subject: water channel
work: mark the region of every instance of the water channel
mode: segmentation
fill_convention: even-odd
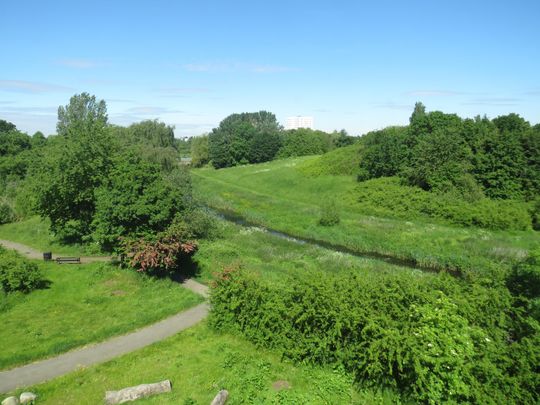
[[[261,228],[266,232],[279,238],[287,240],[294,243],[305,244],[346,254],[361,258],[383,261],[383,262],[394,265],[428,272],[437,273],[444,270],[442,269],[419,265],[414,259],[402,259],[375,252],[359,252],[344,246],[334,244],[330,242],[295,236],[263,226],[258,223],[251,221],[240,215],[234,212],[213,208],[207,208],[212,214],[221,219],[243,227],[257,227]],[[443,269],[454,276],[460,276],[459,270],[455,270]]]

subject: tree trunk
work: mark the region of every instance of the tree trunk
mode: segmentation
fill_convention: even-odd
[[[105,396],[105,404],[110,405],[119,404],[139,399],[145,397],[171,391],[171,384],[169,380],[165,380],[157,383],[147,384],[142,384],[137,386],[125,388],[118,391],[106,391]]]

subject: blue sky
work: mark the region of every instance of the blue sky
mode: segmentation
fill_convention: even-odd
[[[467,117],[486,114],[489,118],[515,111],[534,124],[540,121],[540,1],[338,1],[144,1],[49,1],[1,0],[0,5],[0,118],[11,121],[26,132],[55,133],[57,106],[67,104],[73,94],[86,91],[107,102],[110,122],[121,125],[156,118],[175,126],[177,137],[201,134],[218,125],[221,119],[234,112],[266,110],[274,112],[282,124],[289,115],[308,115],[314,117],[316,127],[323,130],[344,129],[355,135],[390,125],[406,124],[416,101],[422,101],[429,110],[439,110]]]

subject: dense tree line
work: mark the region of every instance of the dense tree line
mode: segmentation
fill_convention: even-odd
[[[490,198],[511,199],[531,199],[540,194],[540,125],[532,126],[517,114],[511,114],[490,120],[486,118],[462,119],[454,114],[447,114],[437,111],[427,113],[422,103],[417,103],[410,119],[410,125],[405,127],[392,127],[370,133],[362,138],[365,145],[361,162],[362,174],[360,180],[398,175],[411,185],[415,185],[427,190],[438,190],[442,191],[457,190],[468,196],[484,194]]]
[[[12,221],[19,217],[23,216],[27,213],[29,208],[27,191],[21,188],[23,184],[29,167],[32,163],[35,157],[40,154],[40,149],[45,146],[47,140],[41,132],[36,132],[32,137],[18,130],[15,125],[4,120],[0,120],[0,224]]]
[[[484,198],[529,201],[540,195],[540,125],[533,126],[517,114],[508,114],[491,120],[485,117],[477,117],[473,119],[463,119],[454,114],[446,114],[438,111],[426,112],[422,103],[417,103],[408,126],[400,127],[392,127],[369,133],[361,138],[364,145],[362,152],[360,181],[381,177],[399,176],[405,184],[440,193],[452,193],[458,198],[474,201]]]
[[[353,143],[355,138],[348,135],[344,130],[330,134],[322,131],[308,129],[304,128],[293,130],[284,131],[277,121],[274,114],[264,111],[249,113],[233,114],[227,117],[207,136],[193,139],[192,148],[193,164],[197,167],[210,162],[216,169],[250,163],[259,163],[281,158],[319,154],[327,152],[335,148],[349,145]]]

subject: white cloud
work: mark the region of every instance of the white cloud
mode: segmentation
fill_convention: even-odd
[[[36,94],[41,93],[59,92],[74,91],[71,88],[64,86],[52,84],[36,82],[17,80],[0,80],[0,90],[5,91]]]
[[[169,97],[184,97],[190,94],[202,94],[211,92],[211,90],[207,88],[199,87],[171,87],[167,88],[161,88],[154,90],[164,96]]]
[[[374,107],[395,110],[407,110],[412,111],[414,107],[413,105],[407,104],[401,104],[390,101],[389,102],[385,102],[381,103],[373,104]]]
[[[462,105],[476,105],[497,106],[514,106],[519,105],[521,100],[516,98],[498,97],[492,97],[490,98],[479,98],[471,100],[467,102],[462,103]]]
[[[171,109],[163,107],[147,106],[141,106],[139,107],[133,107],[127,110],[128,113],[138,115],[156,115],[174,113],[180,113],[183,111]]]
[[[406,95],[409,96],[429,97],[450,96],[454,96],[468,94],[466,93],[457,91],[437,90],[417,90],[415,91],[407,92]]]
[[[92,60],[86,59],[62,59],[57,61],[57,64],[60,65],[71,68],[80,69],[91,69],[103,66],[103,63]]]
[[[0,111],[4,112],[25,114],[24,113],[32,114],[51,115],[57,116],[58,107],[51,106],[47,107],[21,107],[13,106],[9,105],[9,106],[0,107]]]
[[[224,63],[221,62],[217,63],[209,63],[189,64],[183,65],[184,69],[191,72],[230,72],[228,73],[243,72],[268,74],[275,73],[282,73],[299,71],[299,69],[286,66],[262,64],[236,63]]]

